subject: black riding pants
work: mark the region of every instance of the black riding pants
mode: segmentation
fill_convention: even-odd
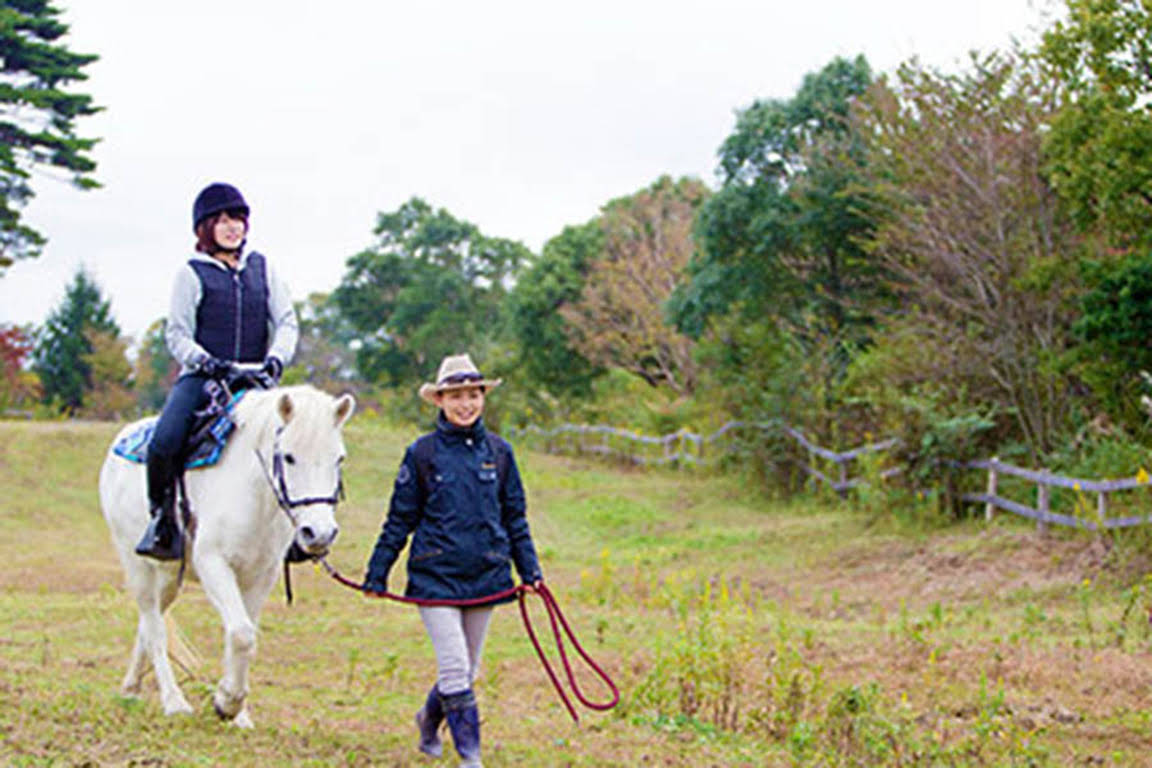
[[[184,446],[192,426],[195,412],[202,409],[207,403],[207,396],[204,390],[205,376],[198,374],[185,374],[176,381],[169,395],[156,425],[147,452],[147,478],[149,503],[153,506],[160,505],[172,491],[174,483],[184,459]]]

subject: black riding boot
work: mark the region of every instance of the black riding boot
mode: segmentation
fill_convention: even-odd
[[[183,536],[177,521],[174,495],[168,491],[160,504],[153,504],[150,511],[151,517],[148,527],[135,550],[136,554],[160,560],[180,560],[183,556]]]
[[[479,768],[481,764],[480,725],[478,709],[472,689],[469,689],[459,693],[441,696],[442,704],[456,750],[462,760],[461,767],[466,768]]]

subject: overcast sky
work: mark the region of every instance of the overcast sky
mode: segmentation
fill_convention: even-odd
[[[80,193],[53,173],[37,173],[27,221],[50,239],[40,259],[19,261],[0,278],[0,321],[41,325],[81,266],[97,280],[123,332],[135,337],[166,313],[171,277],[192,251],[191,203],[205,184],[221,179],[239,186],[252,208],[250,246],[273,259],[296,299],[337,286],[347,258],[371,244],[376,215],[417,196],[492,235],[519,240],[535,252],[566,225],[587,222],[608,200],[635,192],[663,174],[695,176],[715,188],[716,151],[735,126],[735,111],[758,99],[791,98],[803,77],[838,56],[865,55],[876,71],[889,71],[911,55],[944,69],[959,69],[969,50],[1005,47],[1013,38],[1032,40],[1043,19],[1036,0],[708,0],[460,1],[346,0],[322,3],[293,0],[213,0],[173,3],[150,0],[55,0],[69,26],[68,48],[102,57],[71,90],[90,93],[105,111],[79,123],[79,135],[102,138],[94,154],[101,190]]]

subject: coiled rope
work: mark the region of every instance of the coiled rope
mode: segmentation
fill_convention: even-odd
[[[608,675],[591,657],[579,642],[550,589],[542,583],[535,587],[523,584],[481,598],[457,600],[412,598],[388,592],[372,592],[341,574],[323,558],[316,560],[334,580],[345,586],[358,591],[367,596],[422,606],[446,606],[465,607],[496,602],[512,596],[517,597],[523,624],[543,667],[574,722],[579,723],[579,716],[556,673],[544,652],[535,632],[528,610],[526,597],[528,593],[534,593],[540,597],[547,612],[557,649],[571,691],[582,705],[592,710],[605,711],[612,709],[619,701],[619,690]],[[577,682],[564,645],[565,634],[579,656],[610,690],[612,695],[608,702],[595,702],[586,697]]]

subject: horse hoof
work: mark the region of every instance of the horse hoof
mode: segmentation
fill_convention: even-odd
[[[213,697],[213,706],[216,713],[222,720],[233,720],[243,713],[243,708],[244,696],[239,697],[223,694],[218,691]]]
[[[193,709],[186,699],[181,697],[171,702],[164,703],[164,713],[169,716],[174,715],[185,715],[193,713]]]
[[[240,711],[231,721],[235,727],[247,730],[248,729],[252,729],[254,726],[253,722],[246,709]]]

